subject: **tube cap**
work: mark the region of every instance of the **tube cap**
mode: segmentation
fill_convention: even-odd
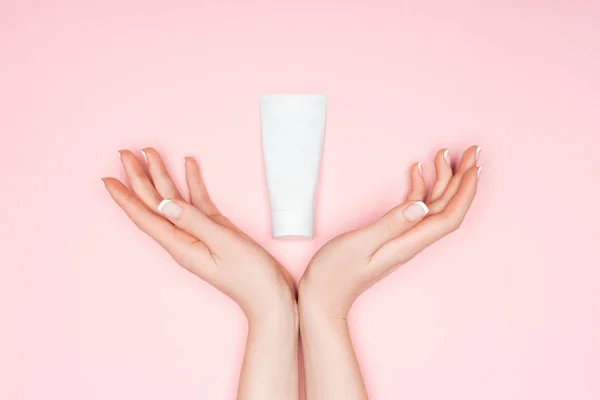
[[[313,239],[314,212],[311,210],[276,210],[271,212],[272,237],[278,239]]]

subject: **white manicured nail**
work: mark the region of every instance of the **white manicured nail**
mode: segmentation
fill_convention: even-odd
[[[408,222],[412,222],[416,221],[420,219],[426,215],[429,211],[428,207],[423,203],[423,202],[419,201],[414,203],[408,207],[404,211],[404,216]]]
[[[447,149],[445,149],[443,155],[444,158],[446,162],[450,165],[449,150]]]
[[[481,165],[479,168],[478,166],[477,173],[477,178],[479,181],[480,174],[482,169]]]
[[[141,151],[141,152],[143,156],[145,161],[148,162],[148,159],[146,154],[144,150]]]
[[[476,162],[478,161],[480,152],[481,151],[481,147],[479,145],[476,150],[475,159],[476,157]]]
[[[181,206],[171,200],[165,199],[158,205],[157,209],[160,213],[168,218],[172,219],[176,219],[180,217],[183,210]]]
[[[423,176],[422,163],[420,162],[418,162],[417,165],[418,170],[420,175]]]

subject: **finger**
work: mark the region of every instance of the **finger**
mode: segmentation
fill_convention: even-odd
[[[162,197],[158,193],[134,154],[128,150],[121,150],[119,152],[125,173],[133,191],[149,209],[156,210],[157,205],[162,201]]]
[[[231,237],[231,230],[226,229],[213,221],[204,213],[200,210],[192,205],[180,199],[164,199],[157,207],[157,211],[179,228],[204,242],[213,252],[221,249],[221,244],[228,243]]]
[[[380,246],[398,236],[412,227],[420,220],[428,214],[428,208],[423,202],[419,201],[415,202],[409,201],[391,210],[377,221],[364,229],[361,234],[365,235],[369,248],[368,250],[373,252],[377,250]]]
[[[481,148],[478,146],[472,146],[463,153],[460,163],[454,175],[451,179],[441,196],[437,199],[429,204],[430,214],[436,214],[442,212],[454,196],[461,185],[461,181],[465,172],[476,165]]]
[[[460,162],[456,170],[456,174],[464,174],[467,170],[476,165],[479,158],[480,150],[481,152],[481,147],[476,145],[468,148],[463,154]]]
[[[426,186],[425,181],[423,177],[422,166],[422,162],[417,162],[419,163],[414,164],[410,172],[411,187],[409,192],[407,196],[407,201],[423,201],[425,197],[426,191]]]
[[[428,212],[428,208],[422,201],[426,193],[426,186],[422,172],[422,163],[418,162],[413,165],[410,172],[411,185],[407,197],[407,201],[391,210],[377,221],[363,230],[363,234],[369,237],[368,241],[372,247],[371,250],[374,251],[380,246],[411,227],[418,220],[425,216]]]
[[[111,178],[102,178],[107,190],[111,196],[138,228],[147,234],[168,251],[177,262],[204,279],[209,270],[211,261],[210,254],[205,245],[196,238],[176,227],[164,218],[151,211],[142,201],[117,179]]]
[[[193,157],[186,157],[185,160],[186,178],[190,195],[190,202],[199,209],[209,216],[220,215],[220,212],[214,204],[210,197],[202,176],[198,163]]]
[[[250,240],[253,240],[243,232],[238,229],[228,218],[221,214],[221,213],[211,199],[205,184],[197,161],[191,157],[185,157],[186,178],[190,195],[190,202],[196,207],[202,211],[212,220],[218,224],[234,230],[243,235]]]
[[[154,148],[149,147],[142,150],[143,155],[146,160],[150,177],[155,188],[161,198],[182,198],[176,186],[169,175],[159,153]]]
[[[170,248],[177,244],[176,240],[176,236],[177,229],[168,221],[156,214],[152,212],[124,185],[119,180],[112,178],[102,178],[107,190],[116,203],[122,208],[130,219],[143,231],[149,235],[165,248]]]
[[[446,188],[449,182],[453,175],[452,169],[451,167],[449,153],[448,149],[441,149],[436,155],[434,161],[436,173],[436,178],[429,196],[428,203],[430,203],[438,199],[442,195]]]
[[[466,172],[457,192],[443,212],[436,215],[431,215],[424,219],[402,235],[388,242],[379,248],[372,256],[371,263],[375,268],[392,269],[408,261],[428,246],[460,227],[477,191],[478,167],[472,167]]]

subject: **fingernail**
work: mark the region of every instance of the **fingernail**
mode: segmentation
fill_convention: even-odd
[[[182,212],[182,208],[176,203],[171,200],[165,199],[158,205],[157,209],[160,213],[168,218],[173,219],[179,218]]]
[[[443,155],[444,158],[446,162],[450,165],[449,150],[447,149],[445,149]]]
[[[121,150],[118,150],[118,154],[121,159],[122,155]]]
[[[479,168],[478,166],[477,173],[477,178],[479,181],[481,171],[482,169],[481,165]]]
[[[404,211],[404,216],[409,222],[413,222],[418,220],[427,214],[429,211],[428,207],[422,202],[418,201],[408,207]]]
[[[101,180],[104,186],[106,187],[106,183],[105,178],[101,178]]]
[[[420,162],[418,162],[417,165],[418,170],[420,175],[423,176],[422,165],[422,163]]]
[[[479,145],[476,150],[476,152],[475,156],[476,162],[478,161],[480,152],[481,151],[481,147]]]
[[[148,159],[145,151],[143,149],[141,152],[143,156],[145,161],[148,162]]]

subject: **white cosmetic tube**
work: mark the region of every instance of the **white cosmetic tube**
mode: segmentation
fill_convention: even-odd
[[[321,160],[326,114],[326,99],[325,95],[301,94],[264,94],[260,98],[263,155],[271,209],[272,238],[313,238],[315,198]]]

